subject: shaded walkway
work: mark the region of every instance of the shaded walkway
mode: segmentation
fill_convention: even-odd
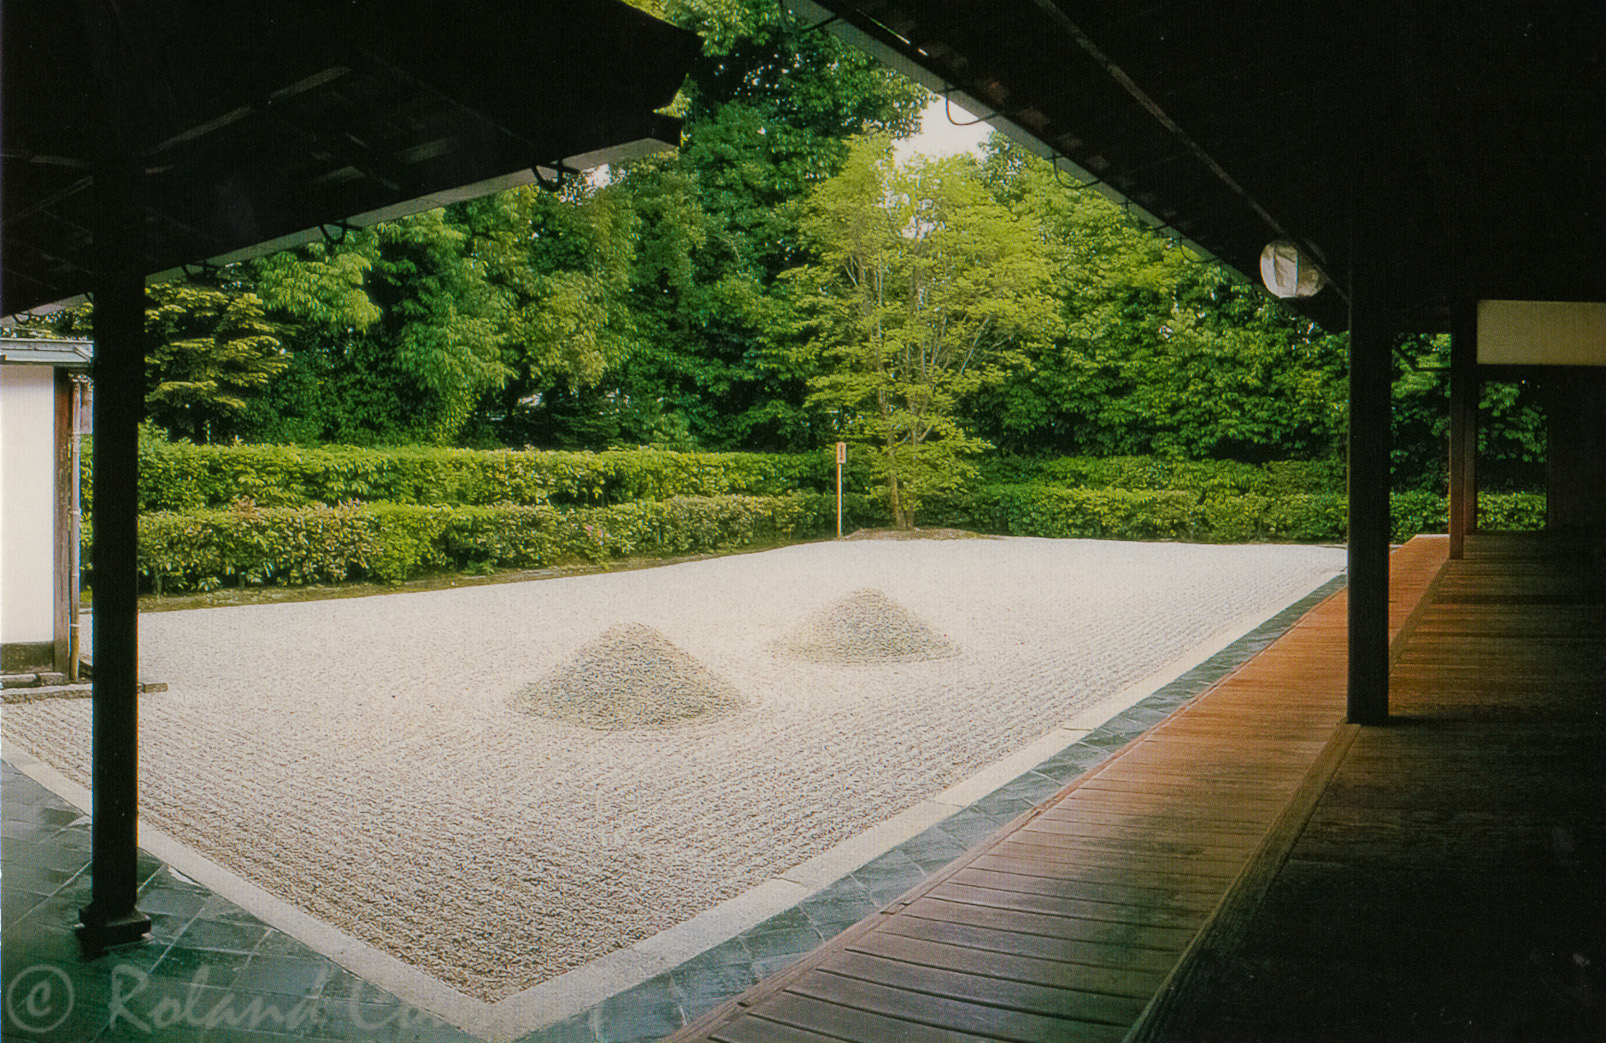
[[[1606,579],[1600,543],[1488,536],[1469,540],[1467,560],[1450,562],[1443,581],[1394,665],[1391,725],[1361,730],[1299,836],[1259,911],[1168,1014],[1154,1038],[1227,1041],[1332,1038],[1359,1040],[1592,1040],[1606,1038],[1606,688]]]
[[[1345,599],[1341,593],[1325,601],[1275,644],[1215,688],[928,881],[798,964],[674,1037],[678,1040],[932,1040],[1120,1040],[1135,1028],[1172,977],[1199,964],[1205,947],[1225,942],[1224,927],[1240,917],[1244,897],[1262,890],[1358,730],[1342,724],[1345,682]],[[1417,539],[1394,555],[1390,634],[1408,630],[1446,555],[1445,539]]]
[[[273,1043],[291,1039],[412,1041],[416,1043],[468,1043],[475,1038],[352,974],[337,963],[142,851],[138,862],[139,906],[154,923],[148,941],[118,948],[94,960],[84,960],[71,928],[90,893],[88,817],[5,761],[0,781],[4,793],[3,918],[4,1038],[83,1043],[93,1040],[189,1043],[201,1041]]]
[[[1344,725],[1344,597],[1335,596],[1238,673],[884,912],[674,1039],[749,1041],[1179,1040],[1600,1039],[1606,1027],[1606,586],[1600,542],[1486,536],[1471,541],[1467,560],[1444,564],[1445,541],[1418,538],[1392,559],[1393,721],[1375,729]]]

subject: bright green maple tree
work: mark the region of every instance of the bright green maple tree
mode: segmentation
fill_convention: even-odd
[[[812,402],[836,419],[840,436],[870,452],[885,486],[893,525],[908,529],[922,501],[962,486],[973,474],[970,458],[986,446],[958,421],[960,401],[1004,379],[1034,344],[1052,337],[1057,325],[1057,305],[1051,293],[1051,258],[1040,225],[1004,207],[990,194],[973,159],[967,156],[894,164],[889,138],[869,135],[855,142],[841,171],[810,194],[800,228],[818,258],[788,273],[804,353],[817,357],[824,372],[810,380]]]

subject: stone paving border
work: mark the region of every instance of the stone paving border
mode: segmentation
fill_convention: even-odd
[[[1129,686],[988,768],[779,876],[666,931],[494,1004],[475,999],[313,918],[148,826],[142,826],[141,846],[154,856],[354,974],[483,1038],[528,1043],[623,1043],[661,1038],[791,963],[846,928],[887,906],[910,887],[1098,763],[1252,658],[1345,582],[1340,575],[1264,622],[1242,620],[1146,679]],[[20,750],[8,746],[5,760],[64,799],[87,810],[89,792]]]

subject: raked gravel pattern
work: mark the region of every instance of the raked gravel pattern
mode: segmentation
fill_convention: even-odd
[[[924,800],[1167,663],[1244,616],[1270,616],[1342,569],[1342,550],[1307,546],[1210,546],[1020,539],[833,542],[612,574],[350,599],[142,615],[142,677],[170,683],[170,691],[141,697],[143,816],[271,892],[475,997],[497,1000],[683,921]],[[515,710],[513,699],[615,626],[647,625],[741,695],[743,707],[676,726],[599,730]],[[939,633],[958,654],[922,661],[849,665],[786,654],[780,645],[834,602],[873,588]],[[5,737],[87,785],[91,705],[75,699],[6,707]]]

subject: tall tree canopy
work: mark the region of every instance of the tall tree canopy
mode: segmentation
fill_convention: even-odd
[[[1050,255],[1039,224],[1002,206],[988,191],[969,156],[894,165],[889,139],[873,135],[856,141],[842,170],[810,194],[801,229],[819,260],[788,272],[807,357],[822,371],[810,380],[810,402],[826,409],[842,438],[866,445],[885,481],[893,524],[908,528],[921,499],[954,488],[969,475],[964,460],[985,445],[959,422],[960,400],[1000,383],[1037,343],[1051,338],[1055,324]]]
[[[685,140],[677,153],[642,160],[617,176],[642,216],[630,303],[638,333],[632,353],[603,382],[580,394],[550,396],[506,427],[507,439],[552,444],[620,441],[781,450],[816,446],[823,435],[818,412],[807,405],[807,381],[775,334],[785,323],[784,304],[775,286],[779,273],[809,258],[797,225],[805,192],[841,168],[851,136],[870,131],[903,136],[914,131],[925,92],[824,32],[798,32],[772,0],[665,0],[661,14],[702,35],[705,49],[684,90]]]
[[[270,309],[296,324],[288,342],[292,368],[257,404],[252,420],[269,440],[367,442],[488,440],[491,417],[523,398],[558,386],[585,387],[595,383],[631,350],[633,326],[626,300],[633,266],[635,213],[617,190],[578,183],[561,195],[528,186],[350,233],[338,243],[317,244],[255,263],[255,274]]]
[[[1064,181],[1049,165],[996,138],[985,169],[996,194],[1008,206],[1041,222],[1055,251],[1053,267],[1063,323],[1060,335],[1020,365],[1010,380],[970,400],[968,412],[979,431],[1002,448],[1024,453],[1143,454],[1250,459],[1332,454],[1341,442],[1345,419],[1345,340],[1322,332],[1215,265],[1200,264],[1175,242],[1139,225],[1098,192]]]

